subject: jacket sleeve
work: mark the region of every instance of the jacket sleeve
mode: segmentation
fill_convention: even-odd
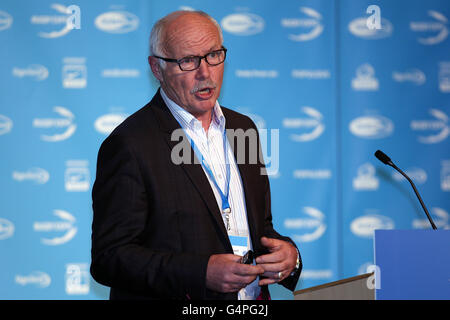
[[[271,196],[269,179],[268,179],[266,167],[263,161],[262,162],[260,170],[261,174],[262,184],[264,187],[264,203],[264,234],[266,237],[278,239],[291,243],[297,250],[298,255],[300,263],[299,268],[292,274],[288,277],[279,283],[291,291],[294,291],[301,273],[302,267],[302,261],[300,251],[294,241],[287,237],[281,235],[274,229],[272,220],[271,203]],[[258,134],[259,150],[259,159],[263,160],[263,158],[262,149],[259,135]],[[255,125],[253,124],[255,130],[257,130]]]
[[[185,299],[187,294],[192,298],[202,298],[205,293],[206,268],[210,256],[203,256],[171,252],[160,252],[152,250],[142,244],[142,240],[148,219],[149,211],[149,196],[146,191],[135,154],[130,144],[123,138],[116,136],[109,136],[101,146],[98,157],[96,179],[92,192],[93,204],[93,210],[91,264],[91,273],[94,279],[104,285],[150,296]]]
[[[293,241],[288,237],[283,236],[278,233],[273,227],[271,209],[271,201],[269,181],[266,175],[265,177],[267,185],[265,196],[265,224],[264,228],[265,228],[264,232],[267,237],[274,238],[286,241],[292,244],[297,250],[298,255],[300,263],[299,268],[288,277],[279,283],[291,291],[294,291],[301,273],[302,267],[302,261],[300,251],[294,241]]]

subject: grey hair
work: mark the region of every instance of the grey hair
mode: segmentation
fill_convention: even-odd
[[[162,39],[164,33],[164,29],[168,24],[170,22],[182,15],[188,13],[195,13],[207,18],[215,25],[219,33],[220,41],[223,45],[223,34],[220,26],[216,20],[206,13],[202,11],[194,11],[180,10],[171,13],[160,19],[155,23],[151,31],[150,38],[150,43],[149,47],[151,56],[154,55],[163,56],[164,52],[163,43],[164,39]],[[161,67],[165,68],[165,61],[159,59]]]

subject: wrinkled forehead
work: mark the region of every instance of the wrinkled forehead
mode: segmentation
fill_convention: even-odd
[[[188,13],[179,16],[170,21],[166,27],[163,37],[163,47],[167,54],[177,57],[185,55],[201,55],[205,54],[211,50],[218,49],[222,45],[218,28],[210,19],[199,14],[192,13]]]

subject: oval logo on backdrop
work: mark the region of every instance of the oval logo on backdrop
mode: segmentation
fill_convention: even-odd
[[[95,24],[97,28],[105,32],[116,34],[120,34],[127,33],[133,31],[137,29],[139,25],[139,18],[135,15],[131,13],[123,11],[112,11],[101,14],[95,20]]]
[[[13,20],[12,16],[8,13],[3,11],[0,11],[0,31],[5,30],[11,27]]]
[[[49,73],[48,69],[44,66],[37,64],[32,64],[25,68],[22,68],[14,67],[12,71],[13,76],[20,78],[29,77],[37,81],[41,81],[46,79],[49,75]]]
[[[254,14],[244,13],[238,13],[229,15],[222,19],[221,24],[224,30],[230,33],[243,36],[252,35],[256,34],[260,32],[264,29],[265,22],[262,18]]]
[[[10,221],[6,219],[0,218],[0,240],[6,239],[12,236],[14,232],[14,224]]]
[[[75,117],[70,110],[60,106],[55,106],[52,110],[60,116],[59,118],[37,118],[33,119],[33,127],[41,129],[49,130],[49,134],[41,134],[41,140],[49,142],[57,142],[65,140],[71,137],[75,133],[77,126],[74,122]],[[64,129],[64,131],[60,131]]]
[[[283,126],[286,128],[292,128],[299,129],[299,133],[290,135],[291,140],[301,142],[311,141],[319,137],[323,133],[325,129],[325,125],[323,123],[323,115],[317,110],[309,106],[305,106],[301,108],[302,113],[306,114],[306,117],[300,118],[287,118],[283,119]]]
[[[94,124],[96,130],[101,133],[104,134],[109,134],[121,123],[126,119],[127,115],[123,114],[105,114],[97,119]]]
[[[5,134],[11,131],[13,124],[12,120],[5,116],[0,114],[0,135]]]
[[[361,38],[371,40],[376,39],[380,39],[388,37],[392,35],[393,30],[393,26],[391,22],[384,18],[381,18],[381,29],[369,29],[367,26],[367,18],[357,18],[350,22],[348,26],[349,31],[354,35]]]
[[[365,238],[370,238],[374,235],[374,230],[383,229],[394,229],[394,224],[393,220],[387,217],[381,215],[375,214],[369,214],[364,216],[359,217],[353,220],[350,226],[351,232],[357,236]]]
[[[326,221],[326,217],[321,211],[316,208],[312,207],[302,207],[302,216],[294,218],[289,218],[284,221],[284,227],[290,229],[294,229],[297,234],[291,235],[292,239],[296,241],[305,242],[312,242],[319,239],[325,232],[327,228]]]
[[[39,288],[43,288],[48,287],[51,283],[51,279],[49,275],[47,273],[39,271],[33,271],[31,274],[27,275],[16,275],[15,278],[15,282],[23,286],[30,285],[34,285]]]
[[[391,135],[394,129],[393,122],[389,119],[385,117],[379,116],[363,116],[355,119],[349,124],[349,129],[353,135],[363,138],[372,139],[377,139],[384,138]]]

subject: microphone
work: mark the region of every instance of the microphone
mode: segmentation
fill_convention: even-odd
[[[377,150],[374,155],[383,163],[392,167],[405,177],[408,180],[412,187],[430,223],[433,229],[435,230],[437,229],[425,205],[423,202],[421,197],[414,184],[410,178],[400,169],[395,165],[387,155],[380,150]]]

